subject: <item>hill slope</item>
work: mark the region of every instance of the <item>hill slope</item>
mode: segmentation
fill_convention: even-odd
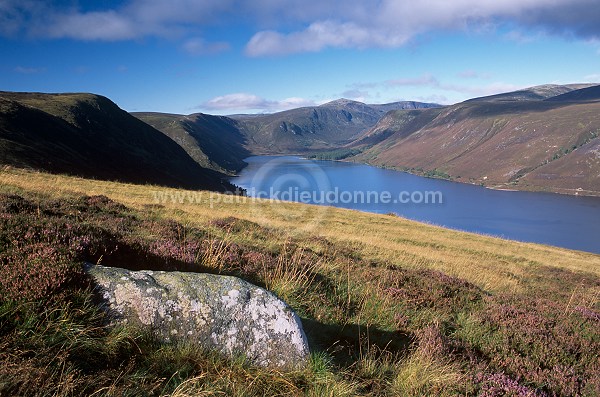
[[[395,109],[410,109],[436,107],[439,105],[416,102],[399,102],[381,105],[370,105],[359,102],[341,99],[318,106],[294,109],[267,115],[239,115],[233,116],[240,124],[242,131],[246,136],[248,148],[254,153],[271,154],[294,153],[331,148],[335,148],[348,143],[355,139],[365,130],[375,125],[386,112]]]
[[[222,182],[222,174],[201,167],[189,157],[181,147],[158,131],[130,115],[105,97],[89,94],[59,94],[15,93],[1,92],[0,97],[0,163],[9,165],[32,168],[57,173],[63,173],[101,179],[223,191],[234,188],[228,182]]]
[[[242,160],[251,154],[244,147],[247,138],[240,132],[238,122],[228,117],[202,114],[180,115],[157,113],[133,113],[131,114],[162,132],[180,145],[196,162],[204,167],[213,169],[220,172],[232,173],[240,170],[246,165]]]
[[[511,101],[521,101],[542,100],[551,98],[592,86],[589,84],[572,84],[566,85],[546,84],[532,87],[516,91],[498,94],[484,97],[474,98],[465,102],[484,101],[488,102]]]
[[[377,125],[362,135],[353,145],[365,148],[364,152],[354,157],[353,160],[435,175],[445,175],[459,181],[483,184],[494,187],[545,190],[566,193],[600,194],[600,153],[598,149],[600,132],[600,101],[593,99],[598,97],[598,86],[569,91],[552,99],[510,100],[485,100],[469,101],[439,109],[431,109],[393,112],[382,118]]]
[[[593,86],[587,87],[581,89],[570,91],[569,92],[546,99],[548,101],[556,102],[577,101],[596,101],[600,100],[600,85]]]
[[[597,396],[600,389],[600,348],[599,255],[460,232],[390,216],[295,203],[245,199],[228,202],[227,197],[216,193],[214,205],[166,200],[157,207],[152,194],[154,187],[92,180],[0,168],[0,354],[0,395],[87,395],[112,393],[116,395],[349,396]],[[89,284],[77,282],[82,262],[97,262],[100,256],[104,265],[153,270],[190,270],[238,276],[266,288],[285,300],[301,319],[313,354],[307,368],[289,373],[250,366],[243,357],[233,362],[187,344],[165,343],[136,328],[115,329],[107,327],[108,319],[98,312]]]

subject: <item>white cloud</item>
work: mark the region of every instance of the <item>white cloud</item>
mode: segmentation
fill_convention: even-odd
[[[229,44],[225,42],[220,42],[210,43],[201,38],[192,38],[185,41],[181,48],[190,55],[208,55],[217,53],[225,51],[230,48]]]
[[[447,91],[451,91],[471,96],[485,96],[514,91],[525,88],[524,86],[501,82],[494,82],[489,84],[472,86],[453,84],[439,84],[437,87],[442,90]]]
[[[446,96],[442,95],[437,95],[433,94],[435,95],[423,96],[416,96],[414,100],[421,102],[430,103],[434,103],[438,104],[445,105],[451,104],[451,102]]]
[[[279,55],[307,52],[316,52],[328,48],[357,48],[361,49],[374,46],[381,47],[397,47],[406,43],[411,35],[385,31],[381,29],[370,29],[369,27],[361,26],[353,22],[341,23],[327,20],[312,23],[304,30],[285,35],[274,31],[265,31],[255,34],[246,46],[246,54],[250,56]]]
[[[159,0],[131,0],[123,2],[121,6],[103,10],[87,11],[72,7],[68,8],[54,8],[47,4],[38,6],[34,14],[23,9],[21,13],[29,18],[29,24],[24,28],[35,36],[54,38],[69,38],[79,40],[94,40],[111,41],[136,39],[149,36],[166,37],[179,37],[187,35],[190,31],[210,24],[213,19],[223,17],[233,6],[234,0],[208,0],[204,1],[188,0],[174,0],[167,2]],[[17,3],[17,0],[3,0],[6,2]]]
[[[395,79],[386,81],[384,84],[390,87],[407,86],[417,86],[434,88],[440,90],[456,92],[461,94],[478,95],[489,95],[516,90],[524,87],[502,82],[495,82],[484,85],[465,85],[441,82],[439,79],[429,73],[416,77]]]
[[[27,23],[27,17],[38,20],[41,16],[40,10],[44,8],[40,3],[34,0],[0,0],[0,35],[7,36],[17,36],[19,33]]]
[[[374,89],[381,87],[393,88],[415,86],[433,88],[437,92],[428,96],[415,96],[412,100],[442,104],[449,104],[453,101],[448,97],[456,97],[456,93],[460,94],[459,98],[467,99],[479,96],[485,96],[514,91],[525,87],[507,83],[497,82],[484,85],[461,85],[442,82],[430,74],[412,78],[403,78],[376,83],[361,83],[357,85],[370,87]],[[254,113],[269,113],[302,107],[317,106],[338,98],[328,98],[317,101],[294,97],[281,100],[271,100],[249,93],[234,93],[215,97],[201,104],[196,108],[209,112],[217,112],[221,114],[228,114],[249,112]],[[345,98],[367,103],[368,98],[375,97],[368,92],[356,89],[349,89],[340,95]],[[444,91],[454,94],[444,95]],[[392,99],[386,102],[393,102]]]
[[[134,23],[129,18],[114,11],[109,11],[105,12],[93,12],[81,14],[75,12],[63,15],[58,15],[54,16],[52,23],[45,26],[45,28],[39,27],[38,29],[44,29],[46,35],[52,38],[75,38],[83,40],[105,40],[110,41],[128,39],[134,38],[138,36],[138,32]]]
[[[427,102],[433,102],[445,104],[449,103],[449,99],[440,92],[444,91],[461,94],[460,96],[465,99],[477,96],[484,96],[513,91],[521,89],[526,87],[509,83],[499,82],[493,82],[486,84],[474,84],[470,85],[445,82],[430,73],[426,73],[415,77],[403,77],[389,80],[378,83],[368,83],[368,86],[373,87],[380,86],[388,89],[395,89],[405,87],[431,88],[438,92],[435,96],[426,97],[416,97],[416,100]],[[472,71],[466,71],[459,73],[459,77],[474,79],[477,78],[489,78],[489,74],[482,74]]]
[[[46,70],[45,68],[31,67],[18,66],[13,69],[13,70],[18,73],[23,74],[36,74],[45,72]]]
[[[458,73],[458,77],[466,79],[474,79],[479,77],[479,75],[476,71],[472,70],[468,69],[470,70],[465,70]]]
[[[320,51],[326,48],[361,48],[402,46],[421,33],[436,30],[455,30],[490,31],[503,24],[514,27],[513,40],[534,37],[537,31],[591,39],[600,38],[600,8],[597,0],[475,0],[288,0],[284,2],[273,0],[148,0],[125,0],[118,6],[97,6],[92,10],[76,6],[87,2],[58,3],[29,0],[0,0],[0,35],[15,35],[20,33],[49,38],[67,38],[79,40],[132,40],[150,36],[173,37],[189,41],[182,46],[195,46],[189,40],[200,32],[216,25],[225,26],[242,23],[249,29],[261,28],[248,41],[245,50],[250,57]],[[200,45],[200,53],[207,49]]]
[[[596,74],[591,74],[584,77],[584,81],[589,82],[596,82],[600,83],[600,73],[594,73]]]
[[[488,79],[492,76],[488,73],[484,73],[476,71],[471,69],[467,69],[462,71],[457,74],[458,77],[464,79]]]
[[[539,34],[532,35],[532,34],[524,32],[520,30],[512,30],[504,34],[504,38],[510,41],[515,42],[519,44],[525,44],[533,42],[539,39]]]
[[[345,91],[344,91],[341,96],[343,98],[349,99],[361,102],[364,102],[371,96],[369,92],[367,91],[356,89],[350,89]]]
[[[288,98],[276,101],[272,100],[268,100],[253,94],[245,93],[235,93],[213,98],[201,104],[198,108],[210,111],[237,111],[235,112],[244,111],[273,112],[308,106],[316,106],[315,102],[307,99],[295,97]]]
[[[306,22],[308,26],[302,29],[285,32],[267,30],[256,33],[247,44],[246,53],[250,56],[281,55],[293,53],[318,51],[330,47],[342,48],[397,47],[405,44],[418,34],[433,30],[445,30],[468,29],[478,31],[490,31],[503,22],[509,22],[525,29],[539,29],[558,34],[565,34],[586,37],[600,37],[600,8],[595,4],[596,0],[438,0],[420,1],[400,0],[356,0],[341,3],[334,1],[322,1],[318,2],[340,6],[333,10],[321,5],[322,12]],[[292,2],[291,9],[297,2]],[[303,2],[302,7],[309,7]],[[289,15],[289,10],[283,12]]]
[[[435,77],[428,73],[418,77],[404,78],[395,79],[386,81],[385,84],[389,86],[435,86],[435,87],[439,86],[439,82]]]

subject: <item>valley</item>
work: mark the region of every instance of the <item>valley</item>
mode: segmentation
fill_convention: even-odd
[[[269,114],[220,116],[201,114],[181,115],[158,113],[133,113],[133,119],[107,100],[85,95],[2,94],[2,111],[0,115],[5,163],[32,167],[55,172],[71,172],[74,168],[82,175],[133,181],[145,172],[146,182],[191,186],[192,173],[197,176],[196,185],[214,189],[228,175],[234,175],[245,166],[243,159],[251,155],[298,154],[315,158],[358,162],[428,176],[500,189],[542,191],[581,195],[600,196],[600,121],[597,116],[600,109],[600,86],[575,85],[550,85],[474,99],[448,106],[408,101],[379,105],[372,105],[346,100],[338,100],[314,107],[307,107]],[[146,149],[134,148],[107,133],[99,134],[100,129],[116,134],[127,129],[131,143],[141,138],[150,144]],[[106,149],[101,140],[121,149],[102,153],[108,160],[100,167],[99,152],[87,150],[85,145]],[[128,176],[126,170],[135,164],[148,164],[148,155],[154,158],[152,172],[133,169]],[[128,152],[139,160],[129,164],[123,159],[109,160],[119,153]],[[163,149],[158,157],[151,153],[158,145]],[[25,136],[23,131],[35,131],[39,136]],[[53,144],[41,144],[43,139],[53,139]],[[173,161],[180,161],[179,171],[175,171]],[[81,157],[86,150],[90,153],[85,161]]]
[[[156,0],[64,1],[0,0],[0,391],[1,397],[600,397],[600,8],[595,0],[480,1],[337,0],[291,1]]]
[[[531,232],[543,243],[547,231],[567,232],[576,243],[595,244],[597,197],[565,197],[546,193],[496,192],[454,181],[507,190],[528,190],[599,196],[599,86],[543,86],[445,106],[412,102],[372,105],[343,100],[273,114],[220,116],[203,114],[127,113],[107,98],[91,94],[0,93],[0,395],[150,395],[179,397],[184,395],[389,396],[461,395],[596,396],[600,390],[599,321],[600,256],[576,244],[569,249],[484,235],[521,217],[516,229]],[[231,359],[189,342],[168,343],[133,325],[113,327],[99,304],[100,295],[82,269],[83,262],[133,270],[194,272],[238,277],[275,294],[297,314],[311,352],[305,366],[293,372],[253,365],[241,351]],[[465,189],[461,196],[447,195],[451,206],[437,208],[450,218],[469,221],[476,209],[467,199],[476,188],[481,194],[481,223],[490,229],[469,233],[407,219],[384,207],[379,213],[226,194],[236,190],[235,176],[250,170],[256,154],[268,155],[266,164],[285,154],[349,162],[326,162],[333,168],[348,168],[346,189],[372,189],[355,183],[357,179],[408,189],[415,180],[445,184],[444,192]],[[304,184],[309,176],[332,183],[340,177],[328,177],[317,163],[299,158],[283,175],[271,174],[273,185]],[[565,211],[575,200],[591,204],[577,212]],[[374,170],[406,178],[387,182]],[[262,166],[260,180],[269,182],[268,167]],[[518,193],[523,201],[513,203],[505,197]],[[394,169],[445,180],[424,179]],[[590,223],[590,230],[577,227],[578,221]],[[305,166],[309,170],[306,178],[298,171]],[[458,215],[447,209],[463,206]]]

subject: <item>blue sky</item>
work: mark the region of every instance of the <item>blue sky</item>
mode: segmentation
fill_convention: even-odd
[[[598,0],[345,0],[249,0],[126,0],[78,1],[0,0],[0,91],[91,92],[106,95],[127,111],[157,111],[187,114],[198,112],[217,114],[271,112],[293,107],[313,105],[342,97],[372,103],[412,100],[450,104],[474,97],[548,83],[560,84],[585,82],[600,83],[600,5]]]

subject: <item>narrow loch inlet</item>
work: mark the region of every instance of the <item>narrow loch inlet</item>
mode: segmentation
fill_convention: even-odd
[[[254,156],[245,160],[249,165],[236,177],[231,182],[247,190],[249,195],[283,200],[326,205],[377,213],[394,213],[407,218],[465,231],[487,234],[520,241],[540,243],[600,254],[600,198],[571,196],[547,193],[490,190],[482,187],[416,176],[411,174],[364,165],[342,162],[309,160],[293,156]]]

